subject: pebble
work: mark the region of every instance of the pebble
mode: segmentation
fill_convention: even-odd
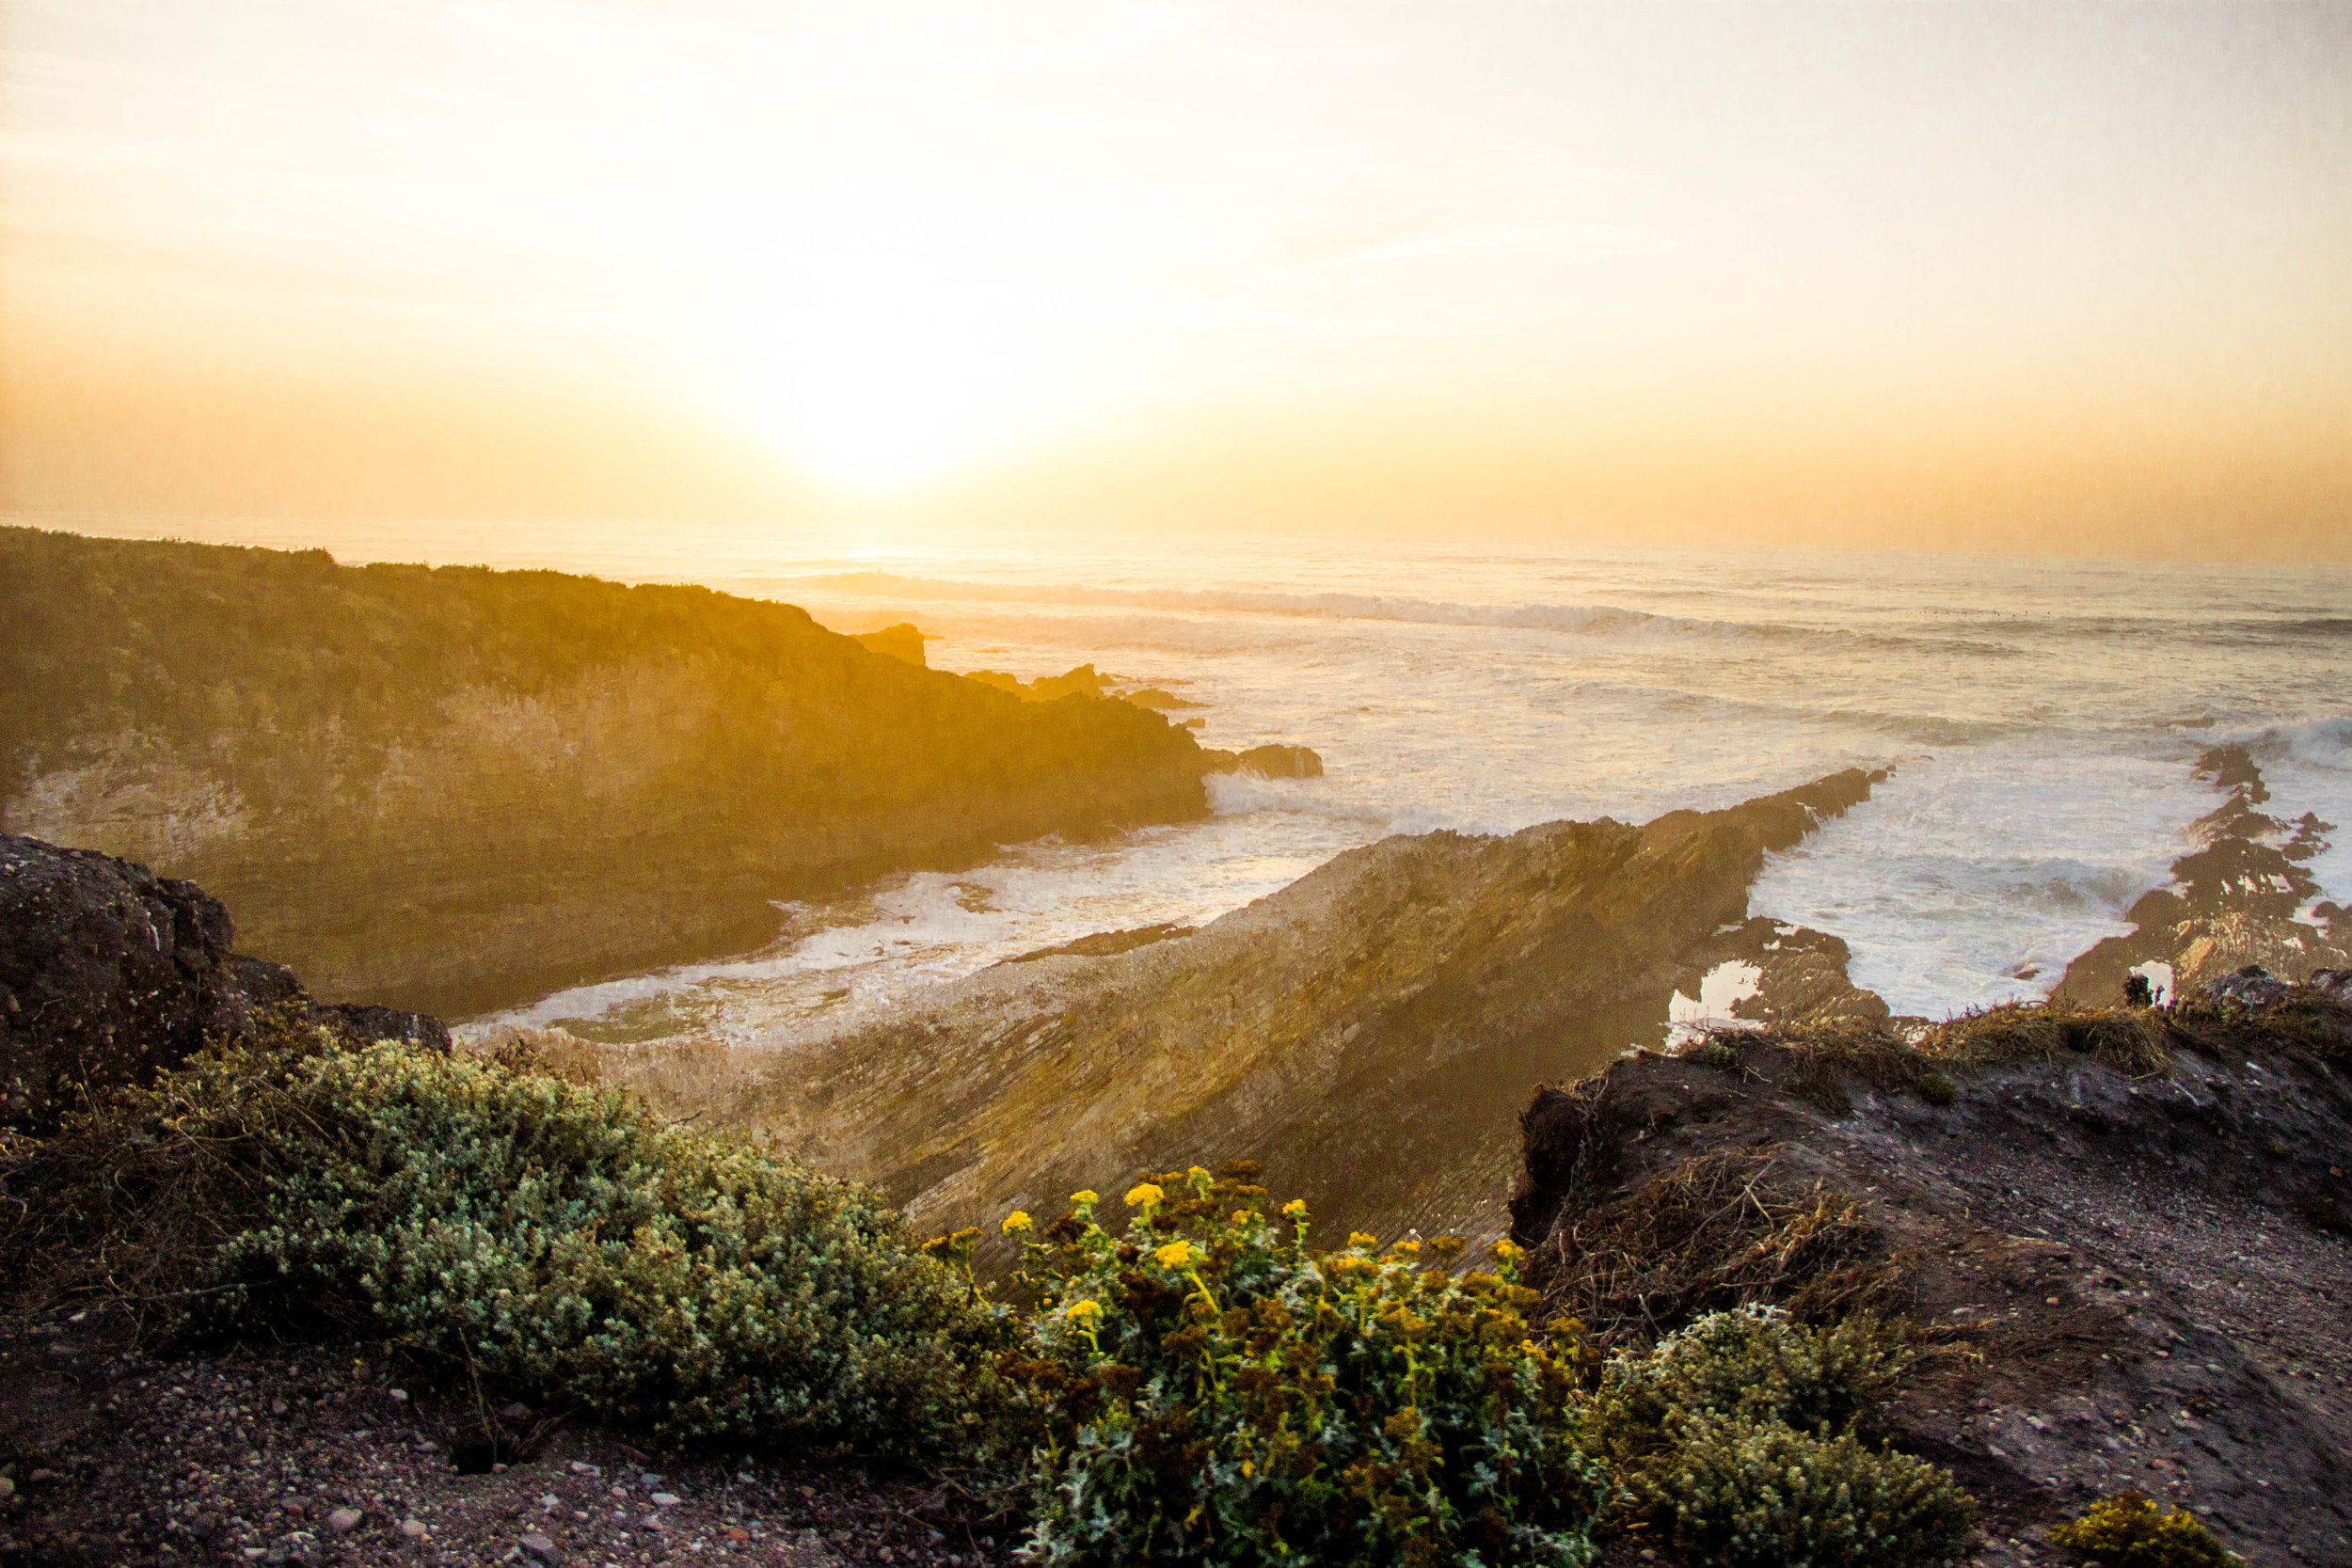
[[[360,1510],[346,1507],[335,1510],[326,1516],[326,1522],[329,1529],[338,1535],[349,1533],[358,1528],[364,1516]]]
[[[658,1490],[651,1495],[651,1501],[659,1508],[670,1508],[677,1506],[681,1500],[676,1495]]]
[[[549,1538],[537,1532],[531,1532],[521,1536],[518,1543],[523,1551],[543,1563],[553,1564],[558,1560],[557,1548]]]
[[[388,1390],[388,1397],[396,1402],[405,1403],[409,1399],[409,1395],[405,1388],[394,1387]]]
[[[412,1517],[402,1521],[398,1527],[400,1533],[413,1540],[421,1540],[428,1532],[427,1527],[421,1521]]]

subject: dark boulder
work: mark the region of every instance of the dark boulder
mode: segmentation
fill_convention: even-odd
[[[402,1038],[447,1051],[451,1037],[437,1019],[377,1007],[313,1006],[290,969],[232,953],[233,925],[226,908],[191,882],[154,876],[143,865],[23,836],[0,834],[0,1125],[45,1131],[88,1092],[147,1080],[183,1060],[208,1038],[246,1036],[263,1015],[278,1010],[356,1039]]]

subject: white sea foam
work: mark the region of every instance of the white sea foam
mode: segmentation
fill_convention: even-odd
[[[1767,866],[1754,911],[1838,933],[1854,950],[1854,978],[1901,1010],[1932,1015],[2041,991],[2168,869],[2217,797],[2188,770],[2203,746],[2237,739],[2255,748],[2283,816],[2312,811],[2344,829],[2312,869],[2330,896],[2352,902],[2352,643],[2337,629],[2352,573],[1789,552],[1213,546],[1172,540],[1114,546],[1067,541],[757,562],[758,576],[706,577],[713,586],[789,599],[843,630],[913,619],[931,632],[934,666],[1052,674],[1082,662],[1202,702],[1202,744],[1308,743],[1327,760],[1321,780],[1212,779],[1210,817],[1103,845],[1032,844],[960,876],[903,877],[857,899],[791,908],[763,952],[566,993],[508,1016],[636,1038],[691,1029],[739,1040],[779,1040],[879,1012],[938,979],[1093,931],[1207,920],[1284,885],[1341,851],[1397,831],[1507,832],[1547,820],[1720,807],[1849,766],[1898,767],[1873,800]]]
[[[1735,959],[1717,964],[1702,977],[1698,998],[1686,997],[1677,990],[1670,997],[1668,1006],[1669,1031],[1666,1043],[1669,1049],[1685,1044],[1711,1027],[1754,1027],[1757,1026],[1734,1016],[1735,1004],[1758,994],[1763,969],[1757,965]]]

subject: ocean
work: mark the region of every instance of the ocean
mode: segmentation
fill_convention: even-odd
[[[1326,760],[1321,780],[1212,779],[1209,820],[1139,830],[1114,843],[1029,843],[960,873],[906,875],[833,901],[779,903],[777,938],[759,951],[584,987],[474,1023],[556,1025],[612,1043],[692,1035],[776,1046],[884,1014],[914,990],[1090,932],[1206,921],[1279,888],[1343,850],[1394,832],[1506,832],[1542,821],[1720,807],[1855,765],[1894,769],[1870,801],[1767,865],[1750,911],[1834,932],[1852,946],[1852,978],[1902,1012],[1933,1016],[2041,994],[2193,845],[2188,829],[2217,799],[2190,770],[2204,747],[2245,742],[2265,769],[2275,813],[2346,825],[2312,870],[2330,898],[2352,902],[2352,571],[2322,568],[1815,551],[1159,540],[1078,546],[1065,540],[931,541],[914,546],[708,550],[684,574],[620,554],[574,551],[546,563],[623,577],[683,578],[801,605],[836,630],[915,622],[935,668],[1049,675],[1081,664],[1184,698],[1204,745],[1307,744]]]

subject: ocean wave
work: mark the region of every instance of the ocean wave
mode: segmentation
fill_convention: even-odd
[[[1815,629],[1661,615],[1613,606],[1549,603],[1485,604],[1339,592],[1290,593],[1267,590],[1179,590],[1096,588],[1074,584],[1004,584],[925,578],[874,572],[786,579],[771,586],[831,594],[946,602],[1243,612],[1304,618],[1551,630],[1597,634],[1643,630],[1763,637],[1820,635]]]

